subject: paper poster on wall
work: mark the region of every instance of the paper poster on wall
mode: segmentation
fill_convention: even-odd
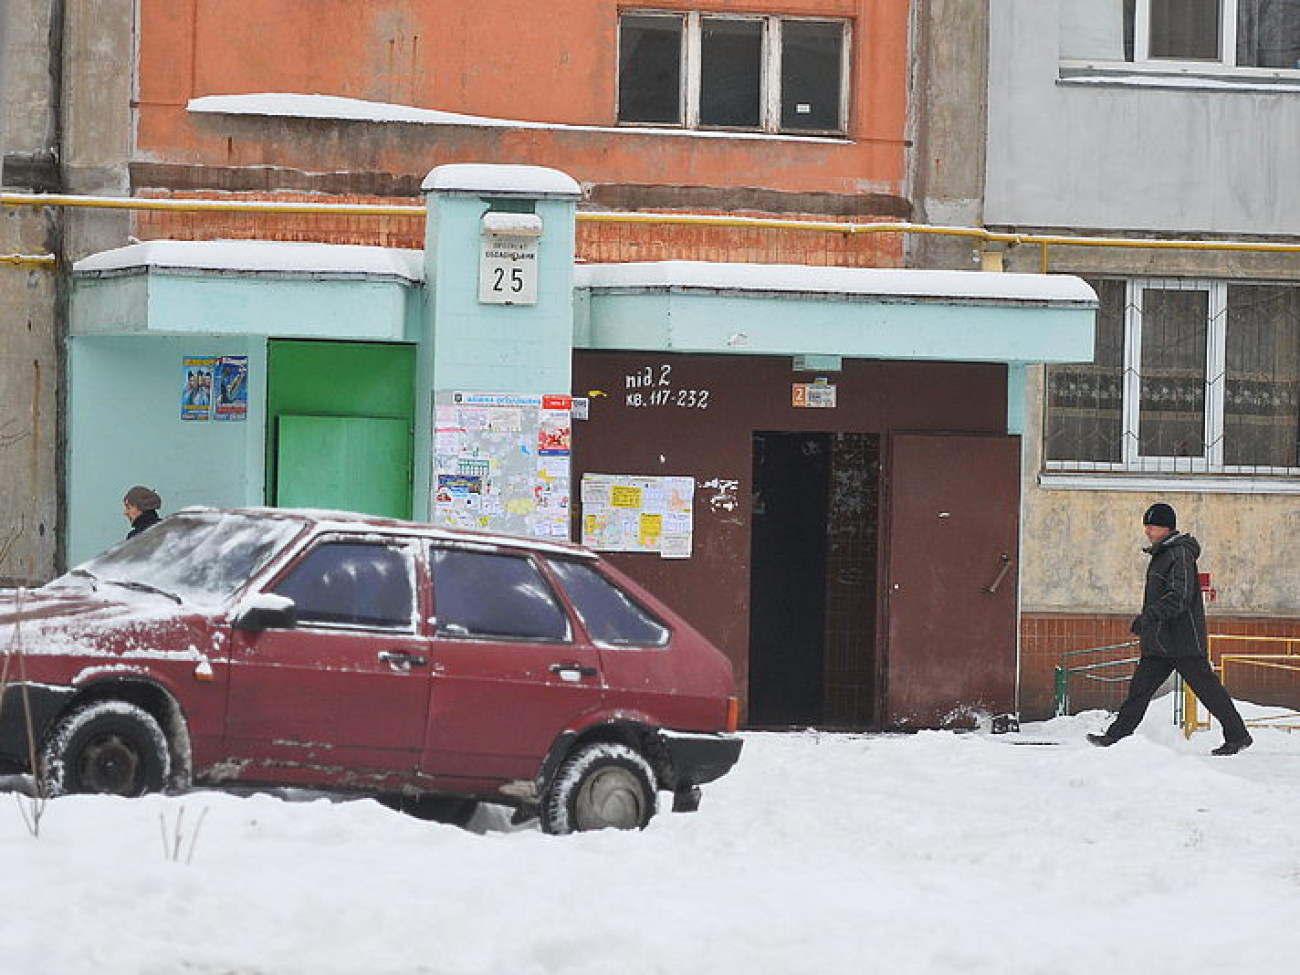
[[[582,543],[595,550],[629,552],[653,552],[664,558],[689,558],[692,552],[694,479],[690,477],[668,477],[597,474],[583,475],[581,486]]]
[[[243,421],[247,419],[248,405],[248,357],[242,356],[222,356],[217,359],[213,369],[213,393],[212,397],[214,418],[219,421]]]
[[[564,540],[569,539],[571,424],[571,397],[567,395],[541,396],[455,392],[435,393],[433,450],[434,458],[433,522],[442,526]]]
[[[181,420],[207,421],[210,417],[212,389],[212,373],[217,356],[184,356],[182,367]]]

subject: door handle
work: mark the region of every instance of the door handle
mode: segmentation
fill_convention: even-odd
[[[1000,557],[1002,564],[998,574],[990,585],[986,587],[984,591],[990,594],[994,594],[1002,583],[1011,568],[1011,561],[1008,554],[1002,553]]]
[[[563,679],[573,681],[585,677],[594,677],[599,673],[596,667],[579,664],[575,662],[567,662],[565,663],[554,663],[548,668],[550,672],[557,674]]]
[[[426,666],[429,662],[427,657],[403,651],[382,651],[377,654],[378,659],[399,670],[408,670],[414,666]]]

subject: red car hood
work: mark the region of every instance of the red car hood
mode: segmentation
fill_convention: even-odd
[[[193,607],[179,606],[165,596],[127,592],[124,598],[114,598],[102,590],[93,593],[59,589],[0,594],[0,652],[33,654],[82,653],[122,656],[192,651],[194,627],[205,614],[197,613]]]

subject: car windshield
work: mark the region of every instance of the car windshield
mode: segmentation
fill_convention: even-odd
[[[111,549],[50,583],[50,588],[89,587],[99,590],[107,586],[157,594],[175,600],[209,606],[219,605],[261,569],[269,559],[303,529],[301,521],[239,513],[207,511],[177,513],[130,540]]]

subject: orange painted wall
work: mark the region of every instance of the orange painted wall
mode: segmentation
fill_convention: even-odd
[[[320,93],[494,117],[587,126],[615,124],[617,13],[621,5],[607,0],[555,3],[528,0],[250,0],[140,0],[137,159],[150,162],[229,166],[281,166],[315,170],[330,163],[318,146],[297,146],[290,122],[281,140],[243,140],[216,121],[185,111],[188,99],[202,95],[271,92]],[[793,192],[902,194],[905,163],[908,4],[899,0],[709,0],[708,5],[659,0],[637,8],[845,17],[854,23],[849,138],[811,144],[806,140],[667,136],[561,130],[452,130],[415,140],[374,140],[365,159],[337,158],[334,167],[408,173],[455,161],[522,162],[556,166],[587,182],[760,188]],[[420,144],[436,142],[436,153]]]

